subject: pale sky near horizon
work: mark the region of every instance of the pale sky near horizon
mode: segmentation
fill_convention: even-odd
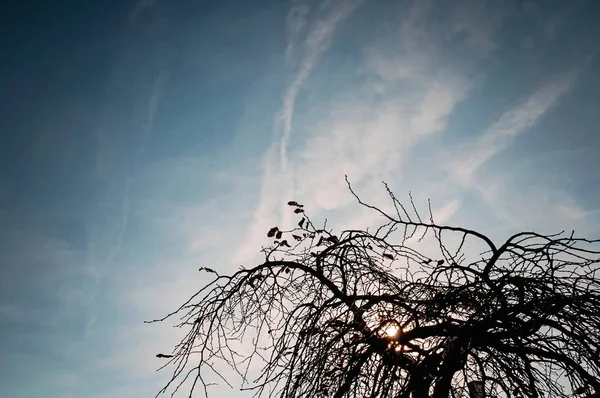
[[[170,325],[145,325],[142,321],[159,317],[176,307],[206,281],[197,268],[206,265],[225,273],[255,262],[271,225],[289,226],[295,220],[285,203],[292,198],[304,204],[315,220],[327,217],[333,229],[370,225],[373,215],[360,209],[344,184],[345,173],[363,199],[387,207],[382,179],[402,198],[411,190],[418,206],[431,197],[437,220],[477,229],[499,240],[520,229],[548,233],[574,229],[581,235],[600,238],[600,41],[600,1],[557,1],[476,0],[454,1],[414,0],[228,1],[155,0],[79,2],[15,1],[3,10],[0,25],[2,49],[0,85],[0,395],[8,397],[153,397],[171,374],[155,371],[162,363],[155,354],[169,351],[178,341]],[[240,396],[238,391],[215,386],[214,396]]]

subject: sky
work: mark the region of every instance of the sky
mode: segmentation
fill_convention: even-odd
[[[430,197],[437,222],[474,228],[498,240],[525,229],[548,233],[574,229],[581,236],[600,237],[600,41],[600,2],[591,0],[490,1],[379,0],[263,1],[143,0],[80,2],[26,0],[5,5],[0,21],[0,392],[8,397],[153,397],[170,376],[155,354],[170,351],[181,334],[172,324],[143,324],[175,309],[209,279],[197,269],[205,265],[226,273],[260,261],[259,248],[267,243],[266,232],[271,226],[290,227],[295,220],[285,203],[293,199],[302,203],[315,221],[328,217],[328,225],[337,230],[373,225],[377,217],[358,206],[345,185],[344,174],[364,201],[389,208],[382,180],[402,199],[411,191],[417,206],[425,210]],[[213,388],[214,396],[241,396],[238,391],[222,386]]]

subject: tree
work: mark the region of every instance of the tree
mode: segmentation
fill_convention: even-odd
[[[201,386],[206,396],[215,376],[230,384],[224,368],[240,377],[243,390],[252,390],[256,396],[283,397],[415,397],[593,397],[600,392],[600,240],[590,240],[567,234],[544,235],[532,232],[515,233],[500,245],[475,230],[436,224],[429,205],[427,221],[422,219],[411,196],[408,211],[385,184],[395,212],[386,212],[361,200],[348,184],[359,203],[380,215],[383,221],[376,231],[347,230],[336,236],[330,229],[315,227],[302,205],[292,200],[288,203],[300,219],[296,228],[283,231],[275,226],[266,233],[274,242],[264,249],[265,261],[250,268],[242,268],[231,275],[220,275],[209,268],[200,268],[216,277],[177,310],[154,323],[179,314],[188,333],[169,355],[161,354],[174,369],[171,379],[159,394],[173,389],[172,396],[186,380],[192,384],[190,394]],[[427,255],[414,247],[429,237],[436,242],[437,256]],[[486,251],[476,254],[465,248],[472,243],[483,245]]]

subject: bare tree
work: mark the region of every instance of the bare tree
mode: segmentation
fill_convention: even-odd
[[[429,205],[428,218],[422,220],[411,196],[406,208],[385,185],[395,211],[387,212],[363,202],[347,184],[359,203],[382,215],[382,222],[377,230],[346,230],[339,234],[315,226],[298,202],[288,203],[300,219],[296,228],[282,232],[276,226],[266,233],[274,242],[264,249],[265,261],[248,269],[243,268],[231,275],[221,275],[204,267],[216,277],[176,311],[153,323],[178,315],[188,333],[170,355],[160,354],[174,370],[171,379],[159,394],[171,391],[173,396],[187,380],[189,396],[201,388],[207,397],[215,376],[229,384],[232,373],[238,376],[243,390],[253,390],[255,396],[282,397],[401,397],[549,397],[594,396],[600,392],[600,240],[579,239],[572,234],[543,235],[532,232],[516,233],[499,246],[486,236],[470,229],[436,224]],[[418,242],[428,238],[436,242],[436,258],[415,249]],[[484,253],[473,253],[465,248],[472,242],[484,245]]]

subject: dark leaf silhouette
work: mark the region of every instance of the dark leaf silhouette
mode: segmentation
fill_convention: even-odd
[[[268,237],[270,238],[275,236],[275,235],[278,231],[278,227],[274,227],[272,228],[268,231],[267,236]]]
[[[391,259],[389,260],[393,260],[394,259],[393,255],[392,255],[388,253],[383,253],[382,255],[386,258]]]
[[[301,229],[302,228],[305,221],[305,218],[303,218],[299,221],[298,225]]]
[[[294,211],[294,213],[299,214],[299,213],[303,213],[305,211],[301,208],[296,208]]]
[[[292,247],[288,244],[287,240],[282,240],[280,243],[280,245],[287,247]]]
[[[443,260],[438,260],[437,263],[438,266],[440,266],[444,264],[444,260],[442,259]]]
[[[281,239],[282,237],[282,232],[280,231],[279,230],[276,234],[276,239]]]
[[[287,204],[290,206],[298,206],[298,203],[295,201],[289,201]]]
[[[297,241],[301,241],[303,238],[300,236],[293,234],[292,233],[292,237]]]
[[[334,237],[333,235],[328,237],[327,236],[326,241],[330,242],[334,244],[338,244],[339,243],[339,239],[335,235]]]
[[[169,355],[160,353],[155,356],[158,358],[172,358],[174,357],[173,355]]]

